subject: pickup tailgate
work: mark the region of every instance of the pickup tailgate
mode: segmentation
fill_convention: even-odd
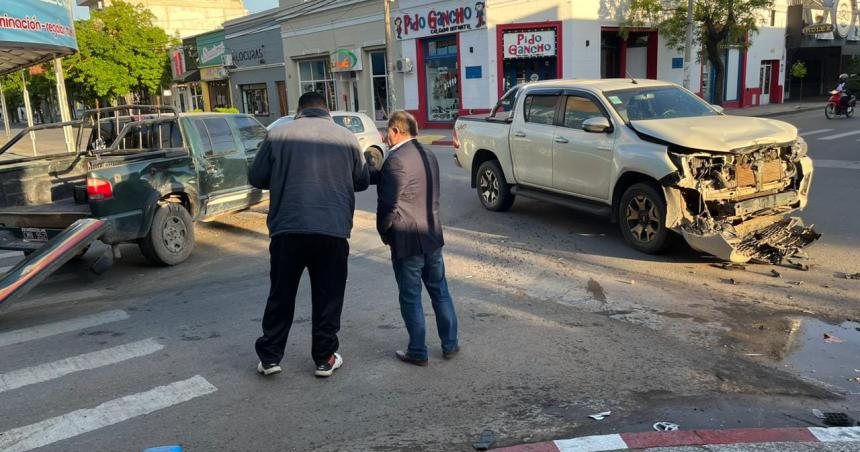
[[[0,277],[0,308],[10,301],[21,297],[104,234],[108,227],[107,221],[95,219],[80,219],[67,228]]]

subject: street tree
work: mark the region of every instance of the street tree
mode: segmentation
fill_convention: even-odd
[[[695,26],[693,48],[701,46],[704,56],[710,63],[715,76],[714,91],[717,102],[721,103],[724,97],[723,88],[726,67],[722,57],[726,48],[732,46],[747,48],[751,42],[750,35],[758,30],[757,23],[762,13],[772,7],[774,0],[695,0],[693,11],[693,20]],[[680,50],[684,49],[686,37],[687,0],[631,0],[622,25],[622,35],[634,28],[656,28],[666,40],[669,47]]]
[[[797,61],[792,65],[791,69],[791,73],[792,77],[800,80],[799,99],[799,101],[802,101],[803,85],[803,80],[807,75],[807,67],[803,61]]]
[[[113,99],[131,94],[150,95],[160,92],[167,68],[169,37],[164,30],[153,25],[154,15],[144,7],[117,0],[101,11],[92,11],[90,19],[76,21],[76,30],[79,48],[79,52],[64,59],[64,65],[70,89],[78,100],[91,104],[96,103],[100,99]]]

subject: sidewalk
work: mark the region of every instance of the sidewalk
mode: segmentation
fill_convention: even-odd
[[[510,447],[494,450],[508,452],[591,452],[617,450],[658,448],[665,451],[721,450],[719,446],[725,446],[727,450],[785,451],[792,450],[860,450],[860,427],[811,427],[809,428],[768,428],[713,430],[703,430],[631,433],[590,436]],[[828,443],[836,447],[830,449],[824,448],[821,443]],[[730,446],[744,444],[741,448]]]
[[[820,109],[823,110],[825,102],[825,99],[817,99],[813,101],[803,102],[791,102],[780,104],[773,104],[761,106],[732,109],[726,109],[725,113],[731,115],[739,116],[762,117],[772,117],[807,111],[811,111]]]

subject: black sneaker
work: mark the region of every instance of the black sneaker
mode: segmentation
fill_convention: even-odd
[[[320,377],[328,377],[333,375],[334,371],[341,367],[343,365],[343,361],[342,357],[338,353],[334,353],[327,362],[317,366],[315,372],[315,376]]]
[[[282,372],[282,368],[277,364],[264,364],[260,362],[257,367],[257,372],[264,376],[268,376]]]
[[[446,359],[451,359],[455,357],[460,351],[460,347],[459,345],[449,351],[444,351],[443,349],[443,358]]]
[[[425,359],[414,358],[408,354],[408,352],[401,350],[397,350],[395,353],[396,358],[403,362],[420,366],[424,367],[429,365],[429,360],[425,358]]]

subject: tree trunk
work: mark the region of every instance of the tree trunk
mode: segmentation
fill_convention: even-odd
[[[800,78],[800,87],[799,98],[799,102],[802,102],[803,84],[803,78]]]
[[[714,86],[712,86],[713,98],[714,98],[713,103],[721,106],[724,102],[724,94],[723,89],[725,73],[725,68],[722,60],[719,54],[719,42],[712,42],[706,45],[707,57],[711,64],[711,68],[715,75],[715,79]]]

